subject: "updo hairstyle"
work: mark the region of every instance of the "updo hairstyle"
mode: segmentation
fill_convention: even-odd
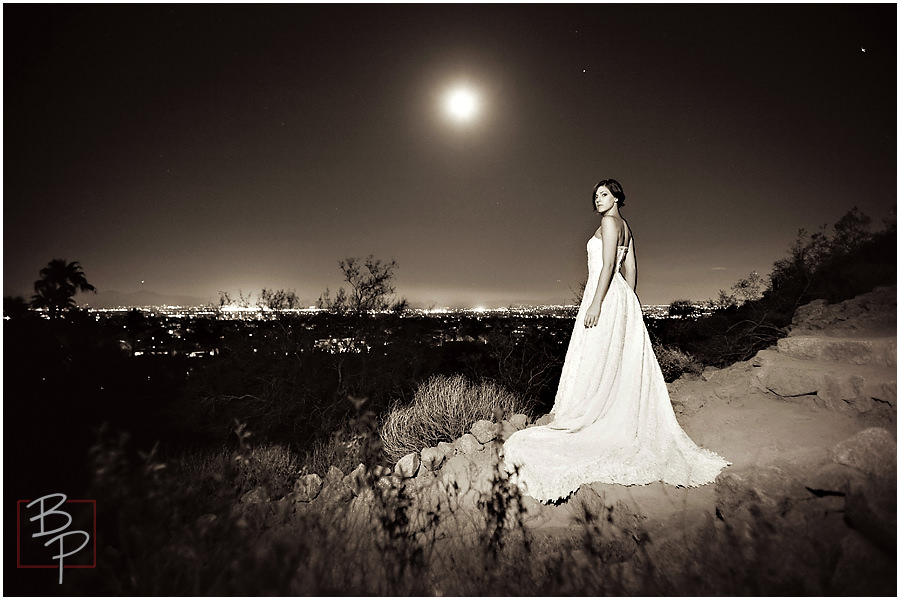
[[[595,204],[595,199],[598,188],[605,186],[616,199],[617,203],[620,208],[624,206],[626,197],[624,192],[620,183],[614,179],[606,179],[602,180],[594,186],[591,196],[591,202],[592,208],[596,209]]]

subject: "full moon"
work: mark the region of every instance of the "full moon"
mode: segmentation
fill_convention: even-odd
[[[465,88],[457,88],[449,92],[446,98],[445,107],[450,116],[459,121],[469,121],[477,114],[479,106],[477,95],[472,90]]]

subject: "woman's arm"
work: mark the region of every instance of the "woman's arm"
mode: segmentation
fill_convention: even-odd
[[[602,240],[602,266],[596,292],[585,316],[585,327],[592,327],[597,324],[601,310],[602,304],[611,282],[616,259],[618,235],[616,220],[612,217],[608,216],[602,218],[600,227]]]

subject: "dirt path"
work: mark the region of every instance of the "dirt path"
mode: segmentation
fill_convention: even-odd
[[[896,288],[887,288],[834,306],[818,302],[799,309],[792,334],[750,360],[721,370],[710,369],[694,380],[682,379],[668,386],[678,421],[695,443],[714,450],[732,462],[713,483],[688,490],[659,483],[643,486],[587,484],[563,504],[546,506],[526,497],[526,526],[538,538],[562,543],[593,528],[593,536],[607,539],[604,562],[619,562],[627,572],[645,573],[648,564],[668,578],[689,572],[700,579],[727,574],[709,588],[716,593],[746,593],[755,588],[761,593],[879,595],[896,595],[896,406]],[[585,514],[599,518],[586,528]],[[606,521],[600,532],[597,521]]]
[[[773,394],[765,394],[749,386],[735,384],[741,373],[753,368],[747,364],[734,366],[727,375],[732,381],[731,387],[742,387],[742,393],[723,385],[708,381],[682,382],[673,387],[673,402],[683,407],[682,400],[694,403],[691,415],[679,415],[679,423],[695,442],[724,456],[732,463],[723,473],[739,473],[749,468],[776,466],[798,477],[816,471],[832,462],[831,452],[835,445],[866,428],[868,424],[850,416],[779,398]],[[566,503],[546,506],[526,497],[526,504],[529,514],[526,523],[533,529],[579,527],[573,519],[581,514],[582,505],[597,513],[605,506],[624,505],[635,514],[645,517],[644,529],[659,534],[674,527],[671,520],[676,518],[678,530],[691,522],[703,523],[705,517],[714,518],[716,509],[716,483],[694,488],[680,488],[657,482],[643,486],[628,486],[596,483],[585,486]]]

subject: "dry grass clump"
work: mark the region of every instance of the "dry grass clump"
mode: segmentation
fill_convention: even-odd
[[[700,374],[703,369],[703,365],[690,354],[681,350],[676,347],[659,345],[654,344],[653,349],[666,382],[673,382],[686,373]]]
[[[466,433],[474,422],[481,419],[492,419],[498,409],[504,417],[519,413],[530,414],[531,404],[520,399],[501,386],[489,381],[473,383],[461,375],[448,376],[433,376],[418,387],[412,402],[405,406],[395,403],[389,411],[381,429],[381,436],[385,455],[393,462],[412,452],[417,452],[427,447],[436,446],[440,441],[451,442]]]
[[[246,452],[237,455],[224,446],[219,449],[190,452],[183,455],[173,462],[177,473],[188,481],[198,482],[220,472],[224,467],[230,470],[237,491],[246,492],[260,486],[266,486],[273,497],[279,497],[289,492],[299,472],[299,456],[285,445],[269,443],[248,448]]]

